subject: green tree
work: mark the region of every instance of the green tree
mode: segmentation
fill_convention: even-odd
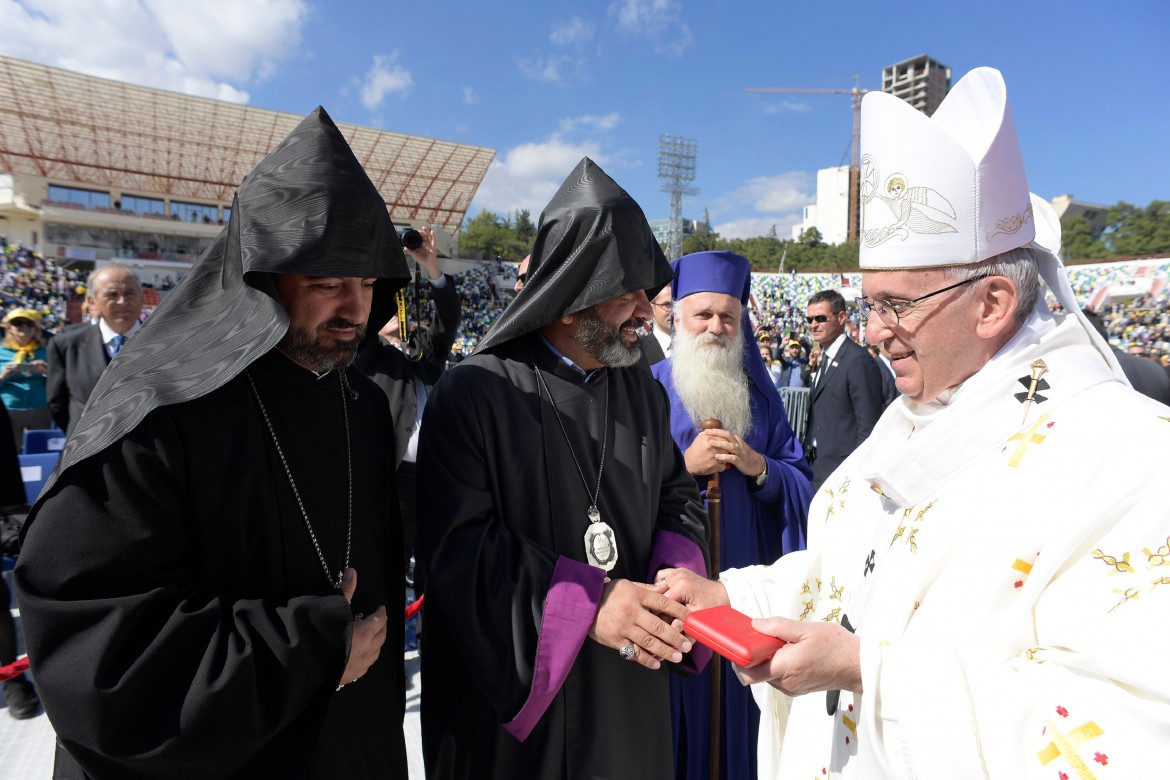
[[[1090,222],[1082,215],[1074,217],[1067,217],[1061,221],[1063,252],[1065,259],[1069,261],[1097,259],[1104,257],[1107,253],[1104,245],[1100,241],[1093,238]]]
[[[824,246],[822,233],[815,226],[802,230],[798,241],[811,247]]]
[[[519,209],[516,213],[513,222],[513,228],[517,242],[527,247],[525,254],[530,250],[536,235],[536,227],[531,218],[529,209]]]
[[[469,255],[479,253],[486,259],[498,257],[518,261],[523,255],[515,256],[514,232],[505,220],[490,211],[483,211],[470,221],[460,239],[459,243],[462,253]]]
[[[1102,238],[1111,256],[1123,256],[1170,253],[1170,202],[1155,200],[1143,209],[1123,201],[1110,208],[1108,218],[1109,224]]]
[[[708,209],[704,208],[703,220],[697,226],[695,232],[683,239],[682,251],[683,255],[704,251],[710,251],[729,248],[727,242],[720,238],[719,234],[712,229]]]

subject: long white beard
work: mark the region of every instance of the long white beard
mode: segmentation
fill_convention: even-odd
[[[722,428],[738,436],[746,436],[751,427],[750,380],[743,366],[743,333],[738,327],[734,337],[730,338],[703,333],[697,337],[681,327],[676,327],[672,340],[671,374],[675,390],[697,429],[703,420],[712,417],[721,421]]]

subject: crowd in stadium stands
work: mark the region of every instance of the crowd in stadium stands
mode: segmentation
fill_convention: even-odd
[[[58,268],[52,260],[44,259],[19,246],[9,246],[5,241],[0,247],[0,300],[3,314],[15,308],[33,309],[42,315],[42,326],[53,332],[67,322],[66,315],[67,303],[76,296],[84,296],[85,273]]]
[[[1143,276],[1156,281],[1153,292],[1107,308],[1101,312],[1112,342],[1124,350],[1141,348],[1145,355],[1158,358],[1170,353],[1170,260],[1139,271],[1138,263],[1122,263],[1069,267],[1069,277],[1078,299],[1088,304],[1101,287]],[[59,268],[52,260],[41,258],[25,248],[0,243],[0,301],[3,311],[27,307],[42,313],[45,328],[53,332],[66,322],[66,308],[68,301],[85,296],[85,272]],[[810,344],[804,319],[807,299],[818,290],[846,286],[860,290],[861,274],[854,273],[780,274],[754,274],[753,279],[753,319],[757,327],[769,332],[774,343],[790,336]],[[509,300],[498,292],[492,280],[501,272],[497,263],[484,263],[481,267],[456,275],[463,302],[462,326],[451,353],[453,363],[472,352]],[[855,308],[849,309],[859,342],[864,340],[864,324]],[[156,285],[164,292],[175,284],[169,277]]]

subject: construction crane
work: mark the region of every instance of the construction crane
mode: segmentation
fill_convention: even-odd
[[[860,111],[862,96],[872,90],[860,88],[860,77],[854,75],[855,86],[850,89],[818,88],[760,87],[745,88],[745,92],[758,93],[809,94],[846,94],[852,96],[853,118],[852,145],[852,158],[849,176],[849,197],[848,210],[849,214],[848,241],[858,241],[859,229],[859,145]]]

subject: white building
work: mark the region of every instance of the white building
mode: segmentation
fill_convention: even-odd
[[[848,240],[849,194],[849,165],[820,169],[817,174],[816,203],[804,206],[803,219],[801,223],[793,227],[792,238],[797,241],[803,232],[815,226],[825,244],[841,244]]]

